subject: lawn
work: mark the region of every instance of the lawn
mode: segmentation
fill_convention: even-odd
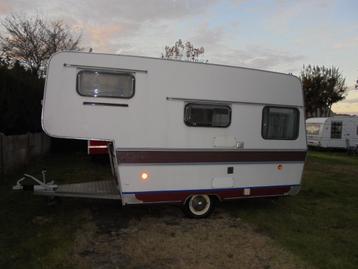
[[[98,180],[110,177],[110,170],[107,164],[99,162],[93,163],[89,157],[81,153],[53,154],[35,161],[25,169],[0,181],[0,268],[87,268],[75,253],[84,239],[78,240],[79,231],[86,231],[81,233],[108,243],[103,234],[108,234],[109,226],[111,239],[114,230],[116,240],[120,242],[125,237],[132,238],[141,232],[140,228],[156,231],[156,223],[172,237],[176,233],[184,236],[175,240],[193,240],[188,237],[188,231],[194,225],[202,243],[218,240],[227,240],[228,261],[236,259],[235,244],[230,244],[230,233],[240,234],[240,229],[253,230],[256,236],[261,235],[270,239],[273,245],[278,246],[313,268],[358,268],[358,157],[332,152],[310,152],[305,167],[302,191],[295,197],[272,199],[257,199],[243,200],[222,204],[210,219],[199,222],[183,219],[179,209],[170,207],[146,207],[121,209],[115,202],[105,203],[91,200],[67,199],[54,207],[47,205],[46,199],[26,193],[11,192],[10,186],[15,183],[17,177],[24,171],[38,174],[44,166],[49,170],[48,174],[58,182],[78,182],[88,180]],[[223,231],[213,230],[209,237],[202,231],[197,230],[198,224],[209,229],[221,227]],[[117,264],[130,264],[130,256],[123,260],[116,260]],[[165,268],[165,261],[175,264],[175,260],[163,260],[162,265],[154,268]],[[155,233],[147,243],[153,245],[156,239]],[[84,256],[95,251],[91,248],[86,248]],[[137,229],[135,234],[125,235],[130,229]],[[265,268],[276,268],[269,261]],[[147,258],[142,253],[138,253],[138,257]],[[294,268],[281,263],[281,267]],[[210,259],[202,253],[206,260]],[[186,248],[184,243],[181,248]],[[294,259],[288,259],[293,263]]]
[[[49,207],[47,198],[35,196],[28,192],[13,192],[11,187],[21,175],[22,171],[40,177],[42,169],[48,168],[48,180],[56,179],[56,183],[71,182],[77,182],[89,180],[100,180],[110,177],[110,169],[108,165],[96,162],[94,166],[90,158],[82,153],[60,153],[46,156],[46,158],[36,160],[25,169],[3,179],[4,183],[0,187],[0,268],[76,268],[78,263],[68,258],[72,256],[73,243],[76,235],[76,231],[89,221],[85,211],[95,201],[87,200],[64,200],[61,204]]]
[[[239,214],[244,220],[253,225],[261,232],[268,235],[287,249],[300,256],[303,260],[308,261],[318,268],[358,268],[358,158],[341,153],[327,152],[313,152],[309,153],[305,167],[302,190],[297,196],[287,199],[281,199],[267,203],[261,200],[249,201],[242,205]]]

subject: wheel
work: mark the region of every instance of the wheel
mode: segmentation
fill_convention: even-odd
[[[213,211],[215,207],[215,203],[214,199],[209,196],[205,194],[197,194],[189,197],[184,205],[184,211],[185,215],[191,218],[204,218],[210,215]]]

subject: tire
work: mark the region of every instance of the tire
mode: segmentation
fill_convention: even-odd
[[[208,195],[204,194],[197,194],[190,196],[187,200],[184,205],[184,209],[183,210],[186,216],[192,218],[203,218],[207,217],[214,211],[215,207],[215,201],[213,198]]]

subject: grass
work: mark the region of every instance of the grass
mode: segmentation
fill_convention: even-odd
[[[319,268],[357,268],[358,262],[358,158],[341,153],[325,152],[310,152],[305,167],[302,190],[297,196],[286,199],[273,200],[269,203],[265,203],[261,200],[246,201],[241,207],[240,216],[246,221],[255,226],[257,230],[269,236],[290,251]]]
[[[309,264],[317,268],[358,268],[358,157],[332,152],[310,152],[305,167],[302,191],[297,196],[277,199],[254,199],[222,204],[220,211],[225,213],[224,217],[239,218],[250,225],[257,233],[266,235],[279,245]],[[26,193],[12,192],[10,188],[23,171],[16,173],[1,180],[0,191],[0,268],[78,268],[79,264],[73,257],[75,245],[76,232],[95,220],[87,210],[97,201],[69,199],[64,199],[62,204],[54,208],[47,206],[45,198]],[[43,166],[48,168],[50,178],[55,178],[57,183],[104,179],[110,176],[109,166],[101,163],[93,164],[87,156],[81,153],[71,154],[51,154],[45,158],[34,161],[25,172],[39,174]],[[110,211],[106,221],[111,221],[114,217]],[[184,226],[191,227],[186,221]],[[156,218],[156,214],[150,218]]]
[[[55,208],[48,206],[46,198],[35,196],[27,192],[11,192],[11,187],[21,175],[22,170],[19,174],[15,173],[1,180],[0,193],[0,268],[78,268],[76,262],[71,259],[76,232],[83,225],[89,221],[86,212],[86,204],[78,203],[73,200],[63,200],[64,204]],[[88,157],[82,154],[66,154],[49,155],[45,158],[36,160],[27,168],[22,171],[39,176],[41,175],[41,170],[46,166],[50,171],[48,175],[50,180],[55,177],[57,182],[92,180],[108,178],[110,175],[109,166],[98,164],[95,170]]]

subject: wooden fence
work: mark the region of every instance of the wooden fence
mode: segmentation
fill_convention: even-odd
[[[27,164],[31,158],[45,154],[49,151],[51,142],[50,137],[43,133],[31,133],[20,135],[13,135],[7,136],[0,132],[0,176],[2,177],[7,173],[17,168]]]

